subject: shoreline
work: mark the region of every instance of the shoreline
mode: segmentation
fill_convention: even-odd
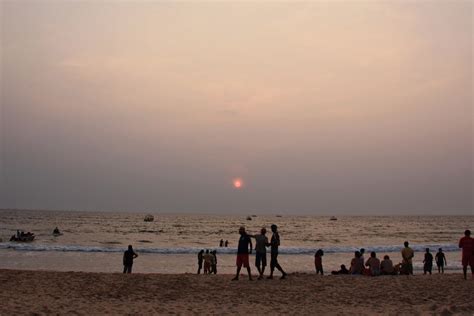
[[[205,276],[186,273],[178,274],[135,273],[130,275],[119,273],[66,272],[0,269],[0,298],[3,302],[0,306],[0,314],[98,314],[161,314],[168,313],[191,314],[259,314],[267,313],[280,314],[413,314],[473,315],[474,311],[474,302],[471,297],[474,292],[474,281],[469,276],[466,282],[460,273],[437,275],[391,276],[372,277],[354,276],[321,276],[305,273],[293,273],[285,280],[278,280],[279,274],[274,275],[278,278],[273,280],[249,281],[243,275],[239,281],[231,282],[232,274],[222,274]]]

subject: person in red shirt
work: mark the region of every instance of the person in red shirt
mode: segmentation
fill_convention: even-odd
[[[462,262],[464,277],[464,279],[467,279],[467,266],[470,265],[473,278],[474,278],[474,239],[470,237],[471,233],[470,230],[466,230],[464,234],[465,236],[460,239],[459,244],[459,248],[462,248]]]

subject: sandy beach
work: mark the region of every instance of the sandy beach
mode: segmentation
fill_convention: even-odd
[[[463,281],[461,274],[400,276],[375,277],[329,276],[322,277],[310,274],[292,274],[285,280],[248,281],[244,276],[237,282],[231,282],[232,275],[150,274],[139,274],[123,275],[118,273],[51,272],[39,271],[0,270],[0,315],[23,314],[77,314],[81,315],[118,314],[313,314],[409,314],[472,315],[474,311],[474,280]]]

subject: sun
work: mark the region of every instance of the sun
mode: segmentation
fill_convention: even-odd
[[[243,187],[243,183],[242,179],[238,178],[237,178],[233,180],[233,184],[234,188],[239,189]]]

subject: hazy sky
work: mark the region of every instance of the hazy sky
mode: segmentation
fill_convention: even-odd
[[[359,214],[473,214],[473,1],[414,1],[242,2],[68,1],[1,1],[1,185],[0,208],[156,211],[169,212]],[[241,178],[241,188],[235,188],[233,181]]]

